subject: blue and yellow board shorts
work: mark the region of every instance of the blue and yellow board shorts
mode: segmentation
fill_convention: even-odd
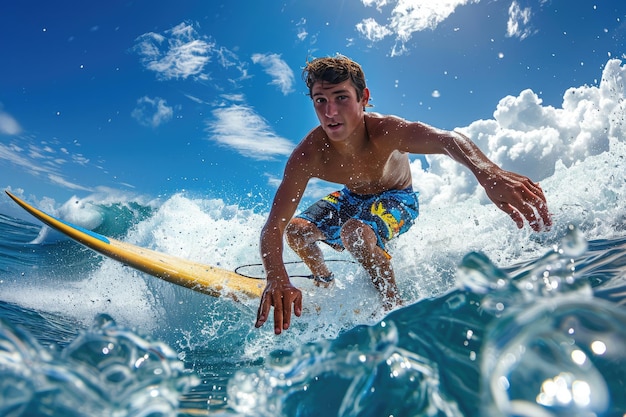
[[[321,199],[297,216],[314,223],[327,238],[323,241],[338,250],[344,249],[340,234],[341,228],[346,221],[352,218],[356,219],[372,227],[377,236],[378,244],[386,252],[386,243],[393,238],[405,232],[412,226],[419,214],[418,193],[413,191],[412,187],[400,190],[391,190],[378,194],[361,195],[352,192],[346,188],[332,193]]]

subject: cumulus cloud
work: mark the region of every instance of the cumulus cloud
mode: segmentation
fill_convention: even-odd
[[[293,72],[286,62],[282,60],[280,54],[262,54],[258,53],[251,56],[253,63],[261,65],[266,73],[272,77],[271,85],[276,85],[283,94],[286,95],[294,91],[293,87],[295,78]]]
[[[434,29],[454,12],[458,6],[480,2],[477,0],[397,0],[385,24],[378,23],[375,19],[369,18],[365,19],[356,25],[356,30],[367,39],[373,42],[377,42],[389,36],[395,36],[396,42],[390,55],[395,56],[406,53],[406,44],[411,38],[414,33],[428,29]],[[375,6],[380,12],[389,2],[385,0],[361,0],[365,6]]]
[[[531,90],[524,90],[517,96],[507,96],[499,101],[493,119],[476,121],[460,130],[473,140],[494,162],[506,169],[524,174],[536,181],[541,181],[554,174],[556,166],[573,167],[588,158],[609,151],[612,141],[624,140],[626,133],[626,67],[619,59],[608,60],[599,86],[572,87],[565,91],[561,108],[543,105],[541,98]],[[482,191],[471,174],[459,164],[444,156],[428,156],[430,168],[425,172],[419,161],[413,163],[412,170],[416,186],[422,193],[423,201],[444,204],[455,202],[475,194],[482,195]]]
[[[207,123],[207,130],[209,134],[209,139],[225,147],[231,148],[244,156],[259,160],[270,160],[277,156],[286,156],[290,154],[294,146],[291,142],[275,134],[267,121],[255,112],[251,107],[244,105],[230,105],[232,106],[218,108],[212,111],[214,118]]]
[[[509,8],[508,13],[507,29],[506,36],[509,37],[517,37],[522,40],[532,34],[532,30],[529,25],[531,16],[531,8],[529,7],[522,9],[517,1],[513,1]]]
[[[16,135],[20,133],[22,129],[18,122],[9,114],[0,110],[0,134],[12,135]]]
[[[172,119],[173,115],[173,108],[166,105],[166,100],[158,97],[152,98],[145,96],[137,100],[137,105],[130,115],[137,120],[141,125],[155,128],[164,123]]]

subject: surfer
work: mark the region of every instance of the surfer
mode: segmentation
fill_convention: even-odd
[[[290,327],[292,313],[300,317],[302,310],[302,293],[290,281],[283,262],[283,237],[309,267],[318,285],[325,286],[332,282],[333,276],[325,262],[318,242],[324,242],[338,250],[347,249],[364,268],[381,295],[386,311],[402,303],[398,291],[389,255],[385,243],[409,229],[418,214],[417,194],[413,190],[408,154],[446,154],[469,169],[484,188],[492,202],[511,217],[518,227],[523,228],[525,218],[532,229],[538,232],[552,225],[545,197],[540,186],[525,176],[502,169],[487,158],[471,140],[459,132],[441,130],[420,122],[411,122],[397,117],[365,112],[370,96],[360,64],[342,56],[316,59],[306,64],[303,74],[320,125],[312,130],[296,147],[287,161],[283,178],[276,192],[269,216],[261,232],[260,249],[268,281],[262,295],[255,326],[260,327],[266,322],[274,306],[274,330],[277,335]],[[327,196],[297,216],[293,217],[307,185],[312,177],[344,185],[343,189]]]

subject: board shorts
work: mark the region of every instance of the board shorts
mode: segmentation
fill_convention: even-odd
[[[414,223],[419,214],[418,193],[413,191],[412,186],[402,190],[391,190],[378,194],[361,195],[352,192],[346,188],[332,193],[315,203],[296,217],[311,221],[325,236],[324,242],[338,250],[344,249],[340,234],[343,224],[350,219],[354,218],[370,226],[374,231],[377,237],[377,244],[386,252],[386,243],[393,238],[407,231]]]

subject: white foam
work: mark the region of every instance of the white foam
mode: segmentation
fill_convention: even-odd
[[[155,331],[164,314],[154,299],[154,295],[147,288],[145,282],[137,277],[138,273],[112,260],[105,260],[99,268],[85,277],[57,277],[43,271],[33,271],[21,277],[19,282],[4,282],[2,300],[39,311],[58,314],[75,319],[86,326],[91,325],[95,316],[102,312],[115,317],[120,324],[133,328],[139,328],[146,332]]]

